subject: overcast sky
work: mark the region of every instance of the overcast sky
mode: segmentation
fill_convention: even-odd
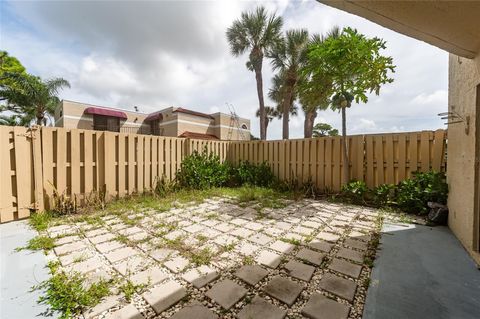
[[[19,58],[29,72],[45,78],[62,77],[70,81],[72,88],[61,92],[61,98],[92,104],[117,107],[132,110],[135,105],[143,112],[150,112],[171,106],[180,106],[203,112],[229,112],[225,103],[233,103],[238,115],[252,119],[252,134],[259,136],[259,125],[255,115],[258,104],[254,74],[245,68],[246,56],[235,58],[231,56],[225,34],[226,30],[242,11],[251,9],[261,3],[284,19],[284,30],[294,28],[306,28],[312,33],[325,33],[334,25],[354,27],[368,36],[376,36],[388,41],[384,54],[392,56],[397,67],[393,83],[383,86],[379,96],[371,96],[367,104],[354,105],[347,113],[348,134],[375,132],[405,131],[444,128],[443,122],[436,114],[447,110],[448,54],[440,49],[389,30],[361,18],[313,1],[244,2],[232,1],[152,1],[148,2],[128,1],[83,2],[65,1],[9,2],[1,1],[0,6],[0,48]],[[340,128],[340,113],[329,111],[321,111],[317,120]],[[290,120],[291,137],[303,137],[303,114]],[[268,139],[281,138],[281,122],[275,119],[269,126]],[[264,72],[264,92],[268,92],[272,75],[268,60]],[[267,105],[272,104],[267,98]]]

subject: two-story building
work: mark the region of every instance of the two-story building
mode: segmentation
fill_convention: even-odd
[[[147,134],[163,136],[184,137],[203,139],[234,140],[250,140],[250,120],[229,114],[219,113],[208,114],[179,107],[170,107],[149,114],[135,111],[128,111],[124,109],[106,107],[71,101],[63,100],[55,110],[55,127],[86,129],[141,134]]]

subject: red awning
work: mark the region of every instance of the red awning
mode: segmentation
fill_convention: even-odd
[[[127,115],[124,112],[101,108],[95,107],[87,107],[84,112],[87,114],[101,115],[104,116],[116,117],[122,119],[127,119]]]
[[[155,112],[148,115],[145,119],[145,121],[163,120],[163,116],[160,112],[160,111],[156,112]]]

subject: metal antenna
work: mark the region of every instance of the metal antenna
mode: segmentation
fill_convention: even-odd
[[[237,130],[237,137],[241,140],[245,140],[245,138],[239,122],[239,117],[236,113],[233,104],[226,102],[227,107],[230,113],[230,119],[229,130],[227,136],[227,140],[231,140],[234,128],[235,126]]]

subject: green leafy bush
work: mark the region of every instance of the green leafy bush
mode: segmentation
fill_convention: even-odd
[[[236,169],[236,177],[239,184],[244,185],[254,186],[267,187],[272,186],[275,180],[275,177],[269,165],[265,161],[259,165],[250,164],[247,160],[243,162],[240,162],[239,166]]]
[[[396,202],[399,208],[406,212],[421,214],[427,212],[427,203],[430,201],[446,204],[448,195],[448,184],[447,186],[444,173],[436,172],[431,171],[431,172],[422,173],[418,172],[413,174],[413,178],[402,181],[397,185],[396,192]]]
[[[353,203],[360,204],[365,202],[365,197],[367,194],[369,190],[364,181],[352,181],[347,184],[343,186],[341,192],[343,197]]]
[[[214,187],[219,187],[227,185],[231,179],[231,174],[232,168],[227,162],[221,163],[220,158],[216,155],[207,151],[205,148],[202,153],[194,152],[183,159],[180,170],[177,173],[176,179],[181,187],[193,189],[204,189]]]
[[[373,203],[377,206],[384,206],[392,204],[395,200],[395,189],[396,189],[395,185],[391,184],[383,184],[378,186],[372,190],[372,195]]]

